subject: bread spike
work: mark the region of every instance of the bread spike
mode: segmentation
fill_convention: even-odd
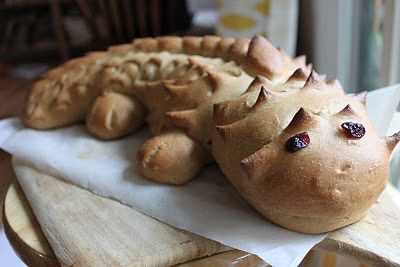
[[[318,74],[319,77],[322,83],[326,84],[327,79],[327,75],[325,74]]]
[[[199,65],[199,63],[192,57],[188,57],[188,67],[191,68],[197,68]]]
[[[229,105],[230,104],[226,102],[228,101],[222,101],[224,102],[220,102],[213,105],[213,117],[214,122],[220,121],[224,116],[225,110]]]
[[[363,91],[363,92],[356,93],[353,97],[356,99],[361,103],[365,105],[366,103],[367,91]]]
[[[388,148],[389,152],[392,152],[398,143],[399,143],[400,139],[400,131],[399,131],[390,136],[382,138],[384,143],[385,143],[386,147]]]
[[[226,139],[228,135],[228,131],[229,133],[227,126],[221,126],[218,125],[214,126],[215,128],[216,129],[223,140],[227,140]]]
[[[306,57],[305,55],[301,55],[301,56],[296,57],[292,60],[298,63],[306,66]],[[309,71],[312,69],[306,69]],[[309,65],[311,65],[310,63]]]
[[[186,85],[176,85],[169,83],[163,82],[163,86],[168,94],[172,97],[178,97],[184,92],[187,87]]]
[[[262,85],[256,101],[254,105],[252,106],[252,110],[257,108],[261,106],[265,103],[272,98],[272,92],[263,85]]]
[[[268,145],[265,145],[259,149],[252,154],[247,157],[242,159],[240,162],[240,164],[242,168],[250,179],[255,180],[259,177],[266,171],[267,171],[267,169],[262,167],[268,166],[268,162],[269,162],[273,155],[272,151]]]
[[[313,87],[315,88],[322,89],[323,85],[323,83],[319,75],[313,69],[310,73],[309,77],[307,79],[305,84],[303,88],[310,87],[314,86]]]
[[[217,72],[210,69],[205,69],[206,74],[208,79],[210,83],[212,92],[214,92],[219,89],[222,85],[224,83],[223,78],[220,73]]]
[[[183,127],[186,128],[190,127],[195,119],[196,114],[196,110],[194,109],[189,109],[191,110],[175,111],[170,111],[165,113],[165,115],[171,123],[179,127]]]
[[[282,53],[270,43],[266,39],[259,35],[258,35],[251,39],[247,55],[248,60],[258,66],[262,66],[266,71],[272,74],[277,72],[277,70],[280,70],[284,64],[284,62],[288,56]]]
[[[251,156],[248,157],[241,160],[240,164],[243,170],[247,173],[248,177],[252,179],[254,176],[254,171],[255,165]]]
[[[234,134],[236,125],[233,122],[232,124],[222,125],[216,125],[214,126],[215,128],[218,132],[220,136],[223,140],[227,140],[227,139],[232,137]]]
[[[301,107],[295,114],[291,121],[290,122],[286,127],[285,130],[291,130],[296,129],[315,120],[316,115],[310,111],[306,109]]]
[[[266,78],[260,75],[257,75],[251,83],[247,89],[245,93],[251,92],[254,91],[259,90],[259,88],[263,85],[267,85],[270,81]]]
[[[307,80],[307,79],[309,76],[303,68],[298,68],[287,80],[286,82],[300,81]]]
[[[342,115],[347,116],[355,115],[357,114],[354,110],[350,105],[351,104],[349,104],[345,106],[342,110],[337,113],[338,115]]]
[[[332,80],[328,80],[327,79],[326,84],[332,86],[342,87],[338,79],[330,79]]]

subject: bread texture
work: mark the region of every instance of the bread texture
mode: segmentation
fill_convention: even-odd
[[[189,181],[206,165],[215,159],[228,178],[246,200],[267,218],[284,227],[306,233],[320,233],[335,229],[359,220],[378,197],[387,182],[390,153],[400,138],[399,133],[383,139],[379,138],[365,111],[365,94],[352,97],[346,96],[338,80],[327,81],[311,69],[303,56],[291,58],[283,51],[274,47],[263,37],[233,39],[214,36],[194,37],[169,37],[135,39],[133,43],[111,47],[105,52],[93,52],[81,58],[74,59],[48,73],[32,87],[27,99],[22,119],[27,126],[38,129],[50,129],[78,122],[85,121],[89,132],[99,138],[107,140],[130,134],[146,122],[154,136],[145,142],[137,154],[138,169],[146,178],[163,183],[178,185]]]
[[[263,37],[257,36],[252,39],[221,38],[216,36],[194,37],[171,37],[135,39],[133,43],[111,47],[105,52],[93,52],[81,58],[74,59],[48,73],[32,87],[27,99],[22,119],[27,126],[38,129],[50,129],[78,122],[85,121],[88,129],[93,135],[105,140],[117,138],[132,133],[146,121],[155,137],[144,144],[138,155],[137,164],[143,175],[150,179],[171,184],[187,183],[202,167],[213,160],[211,153],[211,137],[213,104],[239,95],[244,92],[253,79],[254,75],[260,74],[275,82],[284,81],[296,68],[302,68],[306,71],[310,70],[303,56],[292,59],[284,52],[274,47]],[[176,150],[176,157],[161,157],[168,154],[167,147],[159,145],[175,142],[188,145],[188,138],[192,141],[192,145],[179,147],[181,151]],[[179,159],[183,163],[179,165],[173,163]],[[169,171],[164,170],[169,165]],[[193,164],[192,159],[198,163]]]
[[[292,230],[307,233],[321,233],[339,228],[359,220],[376,200],[385,187],[389,171],[389,159],[394,143],[398,142],[399,134],[381,140],[368,117],[365,107],[365,94],[357,95],[352,97],[345,95],[339,82],[335,80],[326,82],[313,72],[308,77],[299,71],[284,84],[252,87],[240,97],[220,103],[215,106],[214,119],[216,125],[213,132],[213,154],[223,172],[239,191],[259,212],[272,221]],[[295,151],[288,151],[287,145],[291,138],[304,132],[308,134],[309,144]],[[365,134],[360,138],[350,136],[347,130],[342,125],[348,122],[359,123],[365,128]]]

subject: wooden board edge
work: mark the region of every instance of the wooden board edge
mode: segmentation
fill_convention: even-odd
[[[60,266],[60,265],[55,256],[54,257],[41,253],[30,246],[22,239],[18,235],[11,226],[7,219],[6,214],[6,201],[4,201],[3,206],[2,216],[2,220],[4,227],[5,234],[11,246],[16,254],[26,265],[31,266],[41,266],[45,267]],[[7,190],[6,196],[13,186],[18,187],[22,191],[18,182],[14,182]],[[34,213],[30,209],[29,213],[30,212]],[[45,234],[41,233],[43,236]]]

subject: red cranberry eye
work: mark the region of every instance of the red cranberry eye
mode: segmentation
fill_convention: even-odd
[[[310,142],[310,138],[307,132],[302,132],[288,139],[285,145],[285,150],[288,152],[293,153],[299,150],[308,146]]]
[[[361,123],[347,122],[345,122],[341,124],[342,129],[344,129],[346,133],[346,135],[350,138],[360,139],[361,138],[364,136],[366,131],[364,127]]]

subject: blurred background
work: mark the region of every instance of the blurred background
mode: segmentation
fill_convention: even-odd
[[[216,34],[238,37],[249,37],[260,33],[270,39],[272,43],[283,48],[292,55],[305,54],[319,72],[339,79],[348,92],[367,90],[399,82],[400,78],[400,4],[395,0],[251,0],[244,1],[232,0],[50,0],[0,0],[0,77],[18,77],[28,79],[34,79],[42,72],[73,57],[81,55],[88,51],[105,49],[108,45],[129,42],[136,37],[166,35],[193,35]]]
[[[18,115],[27,89],[43,72],[66,61],[89,51],[106,49],[110,45],[130,42],[137,37],[168,35],[195,35],[216,34],[237,37],[250,37],[256,34],[262,34],[275,45],[284,48],[291,56],[305,54],[318,73],[327,73],[329,78],[338,78],[348,93],[373,89],[400,82],[400,0],[211,0],[0,0],[0,119]],[[11,168],[9,155],[0,150],[0,200],[1,208],[5,192],[9,185],[15,178]],[[6,240],[0,222],[0,266],[23,266],[12,252]],[[333,257],[331,261],[320,256],[320,266],[347,266]]]

